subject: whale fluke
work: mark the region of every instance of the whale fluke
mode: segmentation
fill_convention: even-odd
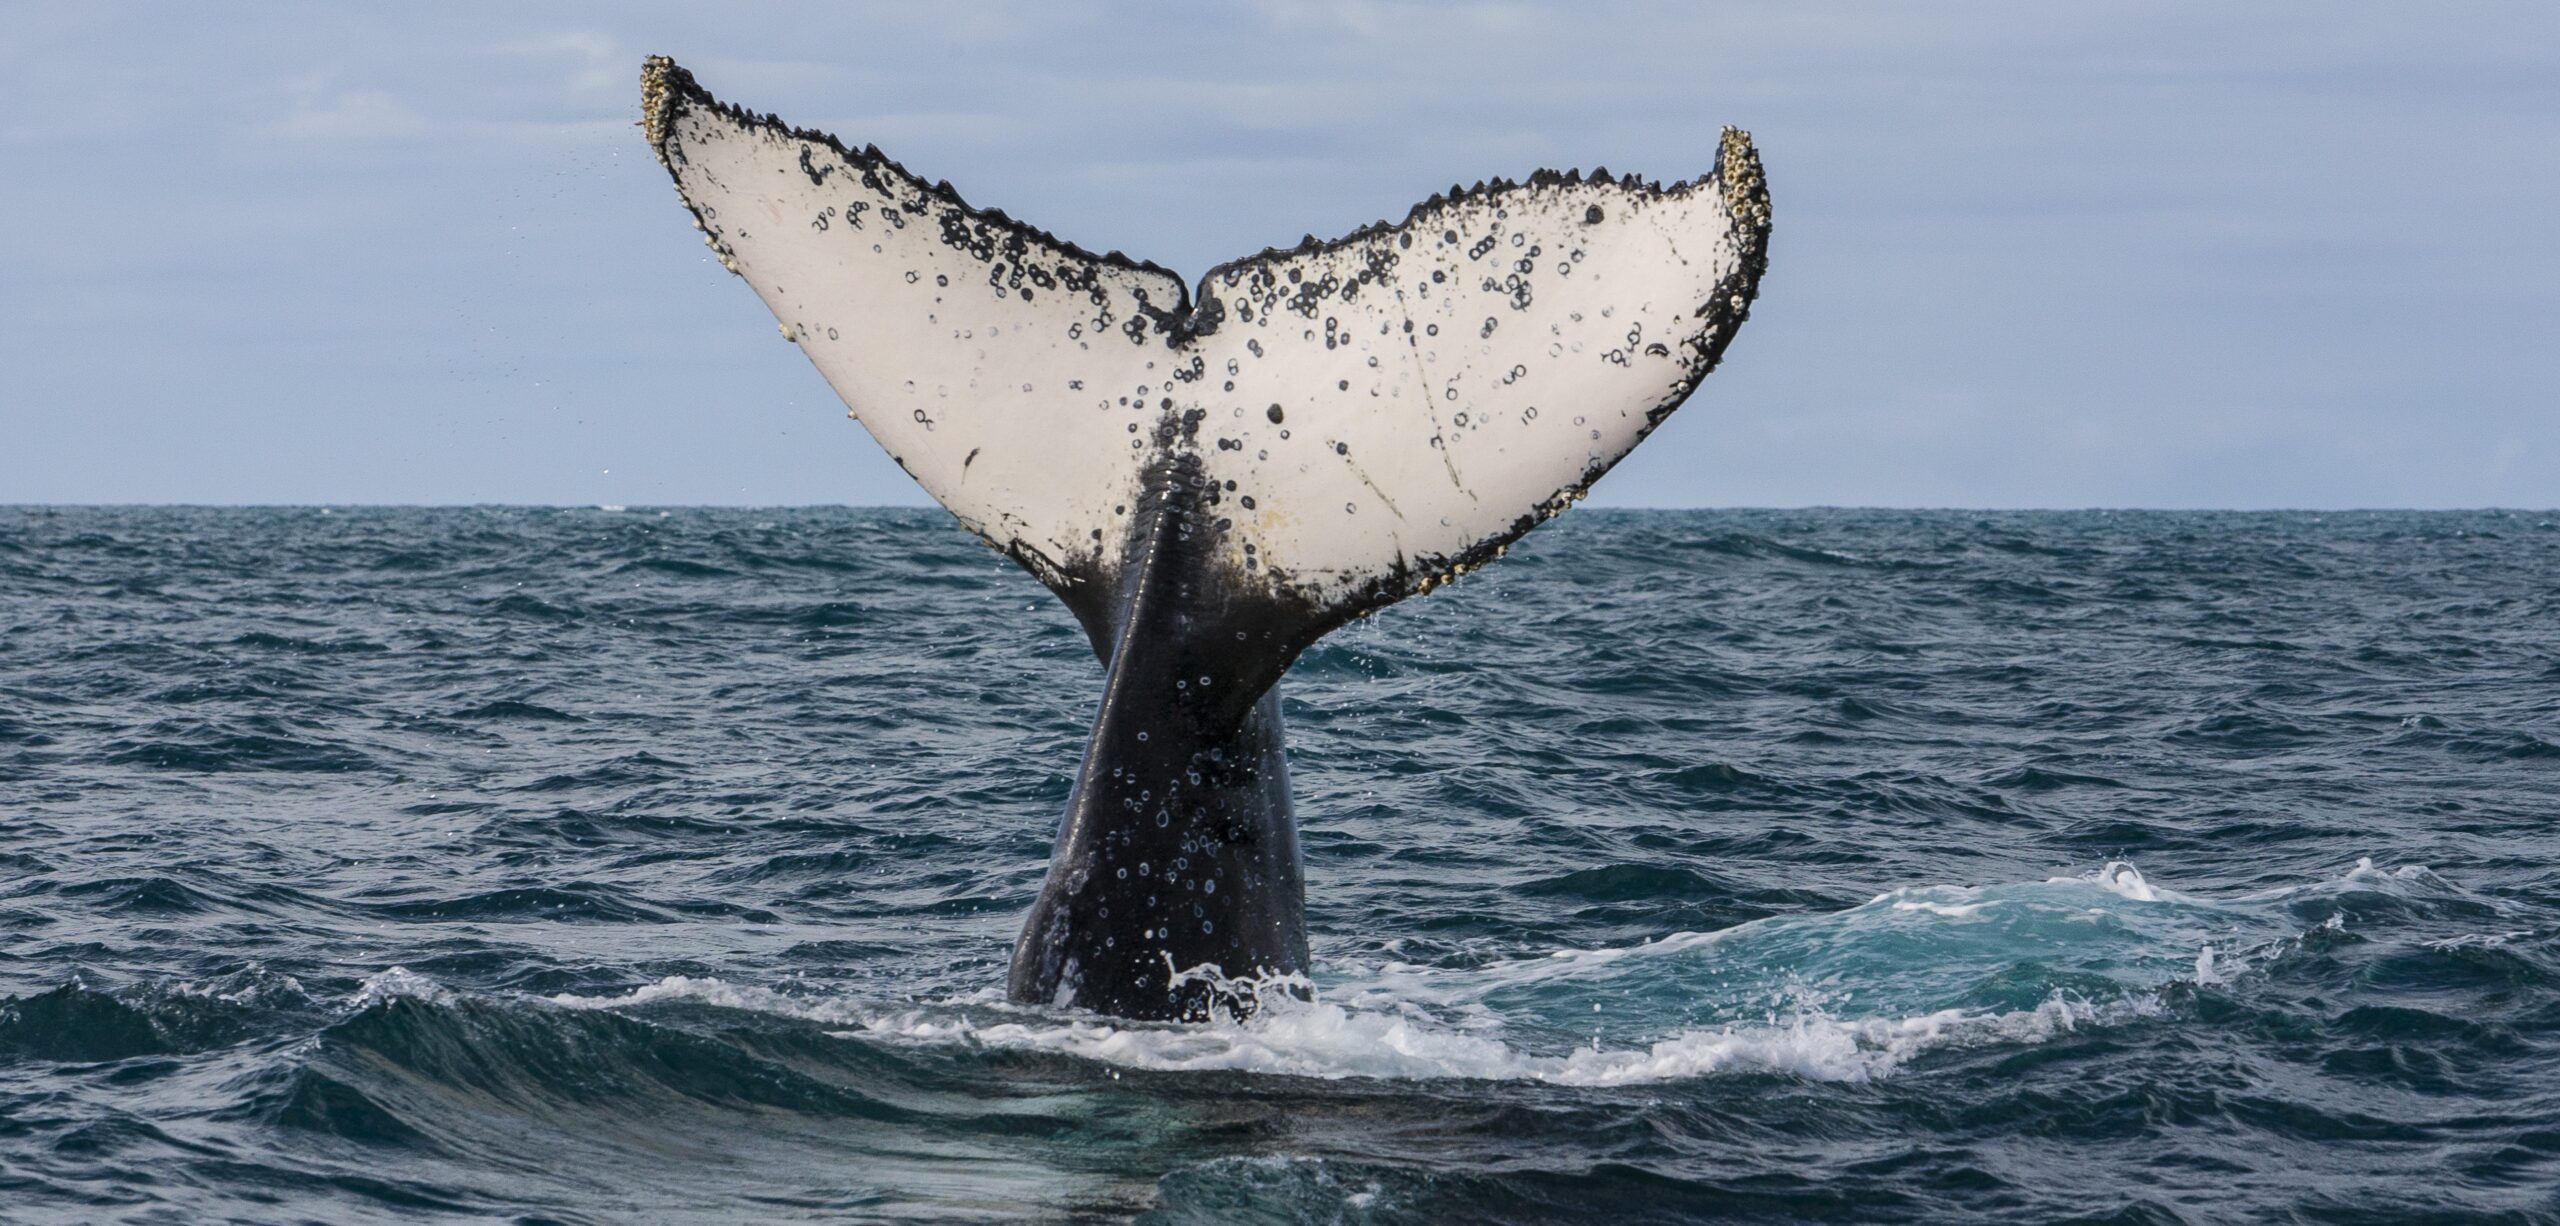
[[[1013,995],[1139,1017],[1197,1016],[1219,1001],[1214,978],[1299,973],[1307,964],[1299,871],[1274,685],[1303,648],[1346,621],[1464,574],[1572,503],[1693,392],[1748,314],[1766,258],[1769,197],[1748,135],[1726,128],[1713,172],[1668,186],[1624,175],[1543,172],[1432,196],[1400,221],[1219,264],[1193,289],[1169,270],[1115,253],[1097,255],[921,179],[880,153],[718,102],[669,59],[643,66],[643,128],[714,253],[753,288],[874,438],[964,525],[1034,574],[1073,610],[1110,675],[1046,886],[1014,957]]]

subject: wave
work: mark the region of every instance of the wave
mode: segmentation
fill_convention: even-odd
[[[1201,1220],[1235,1220],[1234,1206],[1296,1205],[1315,1216],[1400,1205],[1435,1217],[1478,1216],[1545,1186],[1559,1215],[1585,1195],[1573,1176],[1667,1125],[1675,1192],[1706,1206],[1704,1177],[1765,1137],[1728,1137],[1723,1105],[1745,1102],[1780,1130],[1829,1128],[1841,1110],[1930,1111],[1948,1095],[1978,1112],[2048,1111],[2072,1095],[2089,1059],[2133,1051],[2199,1068],[2270,1042],[2289,1042],[2367,1084],[2423,1095],[2443,1092],[2434,1059],[2525,1058],[2513,1018],[2368,1001],[2304,1013],[2302,992],[2349,974],[2465,993],[2552,986],[2537,918],[2422,867],[2360,861],[2330,877],[2253,891],[2156,881],[2126,862],[2028,881],[1898,886],[1850,906],[1590,947],[1436,952],[1429,964],[1376,955],[1324,962],[1311,998],[1270,991],[1254,1018],[1194,1025],[1129,1023],[1075,1011],[1012,1006],[987,989],[927,1000],[782,976],[764,985],[691,973],[610,989],[591,977],[514,991],[456,960],[314,985],[252,968],[194,983],[67,987],[0,1001],[0,1065],[41,1078],[184,1079],[188,1059],[222,1078],[195,1118],[266,1129],[249,1160],[321,1175],[347,1204],[494,1213],[488,1180],[506,1183],[510,1204],[638,1217],[678,1200],[732,1211],[750,1191],[809,1169],[863,1169],[890,1187],[956,1189],[951,1204],[1042,1205],[1062,1216],[1183,1208]],[[2286,1140],[2425,1135],[2329,1099],[2229,1093],[2167,1077],[2101,1087],[2072,1109],[2080,1135],[2168,1111]],[[67,1178],[93,1170],[102,1136],[150,1121],[114,1114],[50,1130],[42,1160]],[[1520,1148],[1484,1123],[1545,1101],[1588,1121]],[[851,1210],[842,1192],[784,1182],[772,1206]],[[856,1199],[881,1221],[928,1215],[909,1201]],[[1097,1175],[1084,1156],[1103,1148],[1130,1156],[1122,1173]],[[1250,1120],[1214,1137],[1162,1119]],[[161,1151],[146,1137],[112,1142],[127,1163]]]
[[[1247,1021],[1159,1027],[1092,1019],[974,1017],[944,1009],[884,1009],[868,1002],[811,1000],[712,979],[671,977],[618,997],[555,996],[554,1003],[578,1008],[622,1008],[668,1001],[684,1001],[793,1017],[840,1027],[838,1037],[1061,1054],[1128,1068],[1168,1072],[1227,1071],[1318,1078],[1516,1080],[1575,1086],[1615,1086],[1686,1080],[1721,1073],[1781,1073],[1818,1081],[1862,1081],[1888,1075],[1916,1056],[1938,1048],[2002,1042],[2036,1042],[2088,1025],[2154,1011],[2136,1001],[2105,1005],[2057,996],[2031,1009],[2007,1012],[1950,1009],[1898,1018],[1837,1018],[1812,1008],[1775,1024],[1690,1031],[1635,1048],[1584,1047],[1548,1055],[1404,1013],[1265,993],[1263,1010]]]
[[[938,1005],[815,996],[692,976],[671,976],[617,995],[555,994],[549,1003],[569,1009],[626,1011],[679,1002],[799,1019],[865,1042],[1056,1054],[1128,1069],[1168,1072],[1222,1071],[1317,1078],[1510,1080],[1577,1086],[1645,1085],[1726,1074],[1781,1074],[1815,1081],[1856,1082],[1888,1077],[1931,1052],[1996,1044],[2028,1044],[2161,1013],[2163,989],[2225,985],[2283,951],[2286,911],[2221,905],[2152,883],[2130,864],[2110,863],[2086,875],[1999,886],[1899,888],[1842,912],[1764,918],[1713,931],[1676,933],[1628,946],[1564,950],[1459,969],[1386,962],[1327,965],[1310,998],[1262,984],[1233,985],[1265,1001],[1254,1017],[1192,1025],[1133,1024],[1086,1013],[1011,1006],[989,992]]]

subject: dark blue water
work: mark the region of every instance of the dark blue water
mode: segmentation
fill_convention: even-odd
[[[821,1221],[1142,1217],[1157,1221],[2560,1221],[2560,528],[2551,514],[1592,513],[1568,515],[1483,574],[1335,635],[1286,681],[1320,993],[1241,1025],[1140,1026],[1004,1004],[996,991],[1098,692],[1099,667],[1051,598],[933,511],[0,510],[0,1221]]]

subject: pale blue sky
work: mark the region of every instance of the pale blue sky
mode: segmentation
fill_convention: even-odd
[[[1579,164],[1683,178],[1708,166],[1722,123],[1755,131],[1776,204],[1764,298],[1706,390],[1595,492],[1616,505],[2191,506],[2555,506],[2560,481],[2560,4],[2518,3],[1399,3],[1008,3],[11,5],[1,43],[0,184],[0,502],[920,503],[924,499],[867,440],[743,286],[713,267],[633,126],[639,59],[670,53],[722,96],[885,149],[914,169],[1094,248],[1118,247],[1195,275],[1216,260],[1393,215],[1450,182]]]

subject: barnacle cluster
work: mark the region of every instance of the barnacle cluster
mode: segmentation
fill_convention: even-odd
[[[1763,171],[1748,132],[1731,126],[1723,129],[1720,152],[1720,183],[1726,210],[1739,227],[1738,241],[1746,250],[1759,244],[1770,225],[1771,210]]]
[[[644,61],[641,75],[642,93],[642,121],[644,135],[658,161],[672,173],[675,167],[668,151],[677,99],[685,90],[693,88],[691,76],[666,56],[648,56]],[[693,213],[693,227],[704,235],[704,241],[727,271],[742,276],[734,254],[704,222],[701,211],[688,200],[687,207]],[[783,326],[785,339],[795,339],[788,325]]]
[[[670,163],[664,147],[668,134],[676,90],[670,78],[672,73],[680,71],[670,58],[663,56],[650,56],[644,62],[641,75],[642,91],[642,123],[645,137],[662,166]]]

